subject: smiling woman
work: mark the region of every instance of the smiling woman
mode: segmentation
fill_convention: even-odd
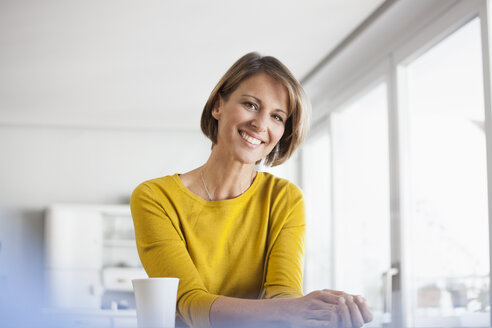
[[[255,172],[255,165],[263,160],[266,165],[276,166],[287,160],[303,141],[307,131],[307,123],[310,107],[302,88],[287,68],[273,57],[262,57],[254,52],[239,59],[226,73],[213,90],[204,108],[201,123],[202,131],[212,142],[211,155],[205,164],[189,172],[145,181],[135,189],[131,198],[131,209],[135,227],[137,246],[142,263],[149,277],[180,277],[177,302],[177,323],[193,327],[266,326],[337,327],[339,323],[345,327],[359,327],[373,318],[362,297],[325,289],[302,295],[305,221],[303,196],[299,188],[290,182],[267,173]]]

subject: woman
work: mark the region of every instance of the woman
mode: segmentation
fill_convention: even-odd
[[[306,135],[309,104],[300,85],[286,67],[273,57],[263,57],[251,52],[239,59],[226,73],[213,90],[203,110],[201,122],[202,131],[212,142],[211,155],[204,165],[186,173],[149,180],[139,185],[132,194],[131,207],[140,259],[149,277],[180,277],[177,302],[177,321],[192,327],[215,327],[242,326],[251,327],[274,326],[311,327],[359,327],[373,318],[362,297],[329,290],[317,291],[303,297],[302,290],[305,220],[302,193],[294,184],[269,174],[255,171],[255,165],[263,160],[266,165],[279,165],[288,159]]]

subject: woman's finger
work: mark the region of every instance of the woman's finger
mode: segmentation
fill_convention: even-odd
[[[344,292],[337,290],[322,290],[333,295],[339,296],[344,298],[346,302],[347,308],[349,309],[350,315],[352,322],[353,327],[362,327],[364,324],[364,322],[368,322],[372,320],[372,314],[364,300],[361,296],[355,297]]]
[[[373,320],[373,316],[366,302],[365,298],[364,298],[361,296],[357,296],[354,298],[356,303],[357,304],[363,319],[365,323],[367,323]]]
[[[320,296],[321,300],[327,303],[334,304],[339,304],[339,303],[344,301],[344,297],[341,295],[335,294],[330,292],[332,291],[325,289],[321,291]]]
[[[364,297],[360,296],[353,296],[354,300],[358,307],[363,320],[365,323],[369,322],[373,320],[373,316],[371,311],[370,310]],[[324,291],[330,293],[330,294],[339,296],[347,298],[348,294],[345,293],[341,291],[335,290],[326,290],[326,289],[322,291]]]
[[[322,290],[336,295],[342,295],[347,293],[341,292],[343,291],[333,290],[328,289],[324,289]]]
[[[344,298],[342,303],[341,301],[337,306],[337,310],[341,324],[340,327],[347,328],[352,328],[352,322],[350,312],[348,307],[346,303]]]
[[[353,328],[358,328],[362,327],[364,323],[361,312],[360,311],[358,306],[354,301],[354,299],[352,295],[347,295],[346,300],[347,300],[346,304],[350,312],[351,319]]]

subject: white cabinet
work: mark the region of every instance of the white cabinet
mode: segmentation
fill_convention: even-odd
[[[79,269],[86,270],[91,269],[98,270],[102,267],[103,224],[100,211],[97,208],[88,206],[79,206],[60,205],[49,207],[46,213],[45,224],[46,260],[46,269],[69,269],[74,270]]]
[[[128,205],[63,205],[52,205],[46,210],[45,226],[46,260],[45,264],[46,292],[48,307],[55,309],[75,310],[128,309],[134,308],[134,300],[131,279],[147,277],[139,260],[134,237],[133,223]]]

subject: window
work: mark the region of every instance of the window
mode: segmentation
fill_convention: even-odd
[[[409,213],[405,231],[407,243],[404,248],[408,280],[409,324],[414,327],[473,326],[488,326],[490,321],[489,284],[489,255],[485,141],[482,66],[480,34],[480,20],[476,18],[412,62],[406,68],[408,94],[409,186]]]

